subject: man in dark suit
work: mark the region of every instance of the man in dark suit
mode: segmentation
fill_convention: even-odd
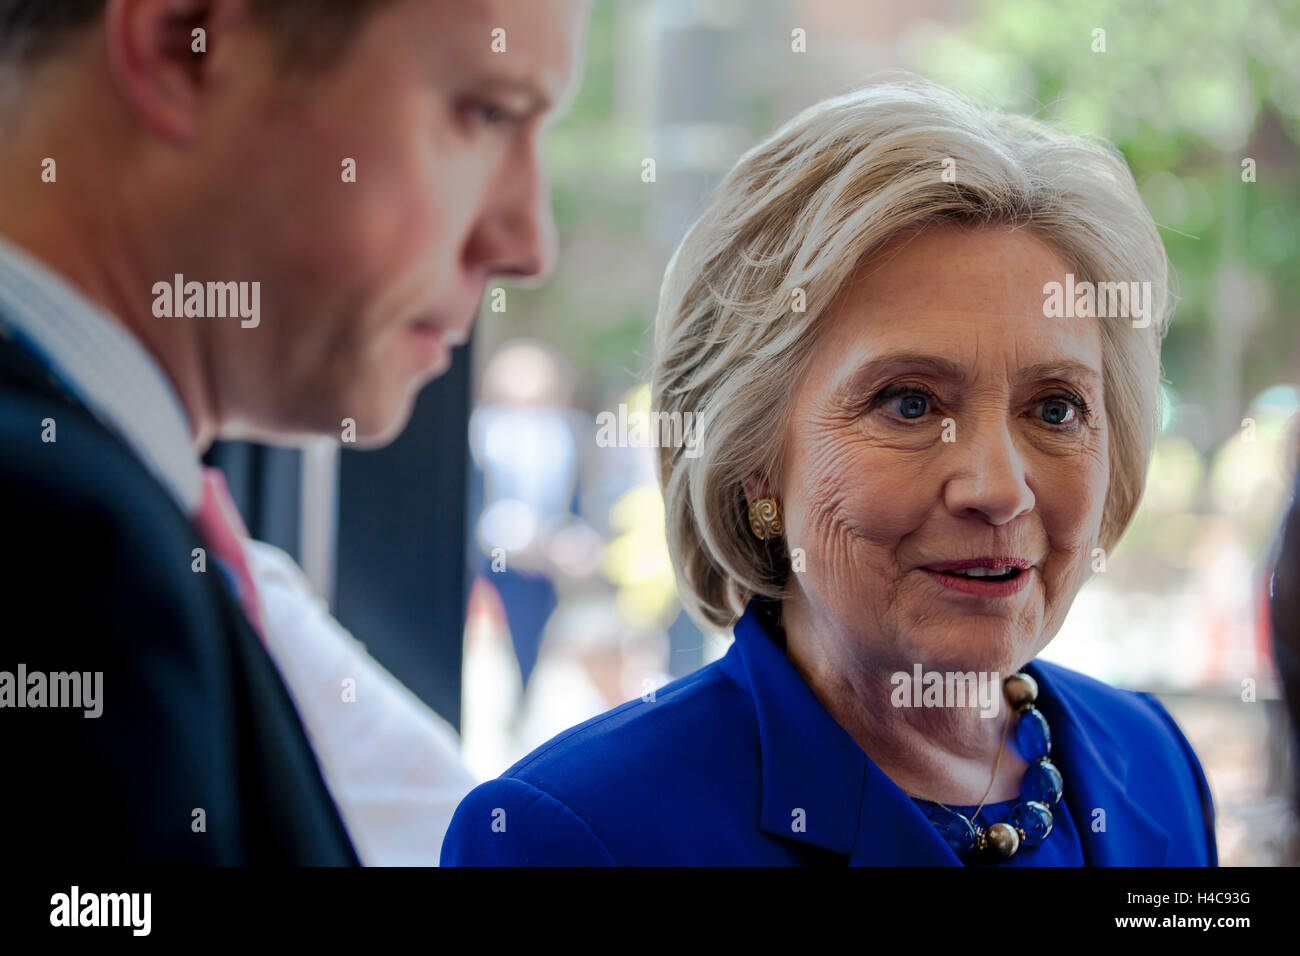
[[[488,0],[0,0],[0,523],[7,540],[0,563],[0,746],[8,771],[0,797],[7,860],[20,862],[186,864],[355,864],[357,855],[264,637],[255,587],[237,544],[243,531],[218,475],[200,468],[199,457],[215,438],[282,439],[311,433],[381,445],[405,427],[417,390],[447,367],[450,349],[464,342],[490,277],[537,277],[548,270],[554,244],[538,155],[543,120],[569,84],[583,9],[580,0],[510,5]]]

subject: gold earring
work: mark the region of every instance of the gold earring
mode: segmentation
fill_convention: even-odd
[[[783,535],[783,526],[781,510],[779,502],[772,498],[761,498],[750,502],[748,511],[750,526],[754,535],[762,541]]]

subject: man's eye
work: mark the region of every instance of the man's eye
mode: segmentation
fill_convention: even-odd
[[[513,117],[505,108],[489,101],[481,101],[477,100],[466,103],[462,110],[468,122],[472,125],[498,126],[511,122]]]

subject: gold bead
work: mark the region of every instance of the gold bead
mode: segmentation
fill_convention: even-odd
[[[1012,675],[1004,681],[1004,693],[1009,703],[1018,710],[1024,703],[1031,703],[1036,699],[1038,692],[1036,681],[1027,673],[1022,672]]]
[[[1015,828],[1004,822],[994,824],[988,828],[986,839],[987,844],[991,847],[1003,858],[1008,858],[1016,852],[1020,843],[1020,839]]]

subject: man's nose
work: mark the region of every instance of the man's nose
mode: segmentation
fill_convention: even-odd
[[[558,251],[557,233],[551,207],[547,178],[540,160],[531,150],[529,156],[509,165],[504,171],[498,186],[488,196],[485,210],[471,237],[466,253],[469,267],[489,275],[543,280],[554,270]]]
[[[954,515],[979,514],[993,525],[1002,525],[1031,510],[1035,504],[1035,496],[1027,481],[1026,462],[1016,443],[1014,434],[1004,421],[997,424],[990,423],[977,427],[969,425],[963,430],[959,423],[956,435],[958,450],[957,465],[945,487],[945,502]]]

